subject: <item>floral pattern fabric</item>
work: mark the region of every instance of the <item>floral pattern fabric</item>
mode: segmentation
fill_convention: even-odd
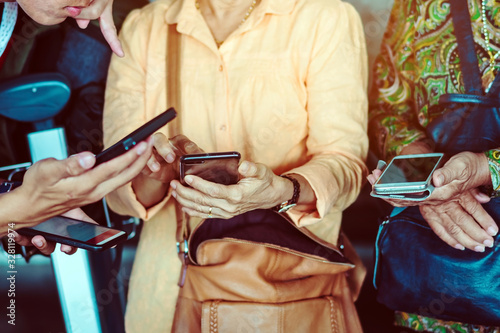
[[[373,86],[370,95],[370,109],[369,132],[371,148],[379,157],[386,160],[400,153],[404,147],[414,142],[426,140],[425,127],[438,115],[430,111],[438,102],[440,96],[449,93],[464,93],[461,71],[454,28],[450,11],[450,0],[395,0],[381,47],[381,51],[374,64]],[[420,332],[435,332],[500,333],[500,328],[492,327],[476,326],[464,323],[450,322],[397,311],[395,324]],[[483,88],[487,89],[493,78],[489,73],[490,67],[489,56],[484,35],[481,14],[482,7],[481,0],[468,0],[473,33],[480,71],[483,81]],[[495,55],[500,49],[500,3],[493,0],[487,0],[485,4],[487,21],[486,28],[490,36],[490,44]],[[487,152],[494,190],[500,190],[500,149]]]
[[[371,93],[370,122],[369,131],[372,147],[379,157],[387,159],[398,154],[405,146],[418,140],[426,140],[425,128],[432,119],[440,114],[430,114],[431,106],[436,105],[440,96],[447,93],[463,93],[462,76],[451,14],[449,1],[441,0],[395,0],[384,38],[382,42],[381,51],[374,65],[374,82]],[[480,70],[485,88],[493,79],[488,73],[490,68],[489,57],[484,36],[482,32],[483,25],[481,17],[481,0],[469,0],[469,9],[471,16],[472,28]],[[490,44],[495,54],[500,48],[500,4],[492,0],[486,0],[487,29],[490,36]]]
[[[416,314],[412,314],[400,312],[396,312],[395,317],[395,322],[396,326],[411,328],[413,330],[417,332],[444,333],[500,333],[500,327],[490,327],[474,325],[464,323],[445,321],[422,316]]]

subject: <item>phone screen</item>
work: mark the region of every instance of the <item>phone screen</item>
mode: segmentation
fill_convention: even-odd
[[[107,228],[99,225],[85,222],[60,216],[56,216],[36,226],[29,228],[41,232],[75,240],[92,245],[97,246],[102,245],[126,233],[124,231]]]
[[[437,163],[441,160],[441,156],[430,156],[426,157],[420,157],[398,158],[393,159],[393,160],[384,172],[382,176],[377,183],[382,184],[412,183],[415,182],[426,182],[435,168]]]
[[[182,183],[186,175],[195,175],[209,181],[216,183],[227,185],[236,184],[239,179],[239,173],[238,171],[240,156],[239,152],[225,152],[221,153],[195,154],[182,156],[180,162],[180,178]]]

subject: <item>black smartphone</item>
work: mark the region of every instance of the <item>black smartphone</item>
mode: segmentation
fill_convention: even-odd
[[[106,149],[97,155],[96,156],[96,162],[94,167],[100,164],[110,160],[126,152],[140,142],[146,139],[159,129],[175,118],[177,114],[174,108],[169,108],[169,109],[149,121],[110,147]]]
[[[47,241],[51,241],[72,246],[92,251],[100,251],[108,249],[126,240],[127,236],[126,232],[83,221],[61,216],[56,216],[33,227],[27,228],[22,228],[17,231],[19,234],[32,237],[38,235],[44,236]]]
[[[236,184],[239,180],[239,174],[238,169],[241,156],[238,152],[233,151],[229,152],[210,153],[196,154],[189,154],[181,156],[180,161],[180,180],[182,184],[186,185],[183,178],[188,175],[193,175],[198,176],[208,181],[225,185]]]

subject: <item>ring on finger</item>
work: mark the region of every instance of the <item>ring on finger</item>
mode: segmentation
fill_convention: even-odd
[[[210,207],[209,206],[208,217],[208,218],[212,218],[212,209],[214,208]]]

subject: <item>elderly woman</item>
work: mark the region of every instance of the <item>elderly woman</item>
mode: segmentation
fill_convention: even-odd
[[[371,142],[378,155],[384,160],[400,154],[422,154],[434,152],[435,144],[427,135],[426,128],[446,109],[441,107],[441,112],[432,112],[438,104],[440,96],[447,94],[460,94],[466,91],[464,82],[466,74],[462,66],[467,62],[460,54],[461,45],[457,44],[457,26],[452,17],[452,6],[461,2],[470,18],[474,47],[467,51],[477,60],[478,68],[472,68],[468,71],[477,70],[480,95],[486,95],[490,91],[498,96],[498,86],[491,85],[497,75],[500,45],[497,37],[500,32],[498,11],[500,7],[496,1],[476,0],[445,1],[439,0],[416,0],[408,1],[396,0],[394,4],[379,57],[375,64],[375,79],[371,99],[369,130]],[[433,174],[433,185],[437,188],[428,199],[417,204],[421,215],[440,239],[451,247],[458,250],[456,255],[457,260],[463,254],[458,251],[471,251],[482,253],[495,246],[494,238],[499,232],[498,222],[485,209],[486,202],[493,211],[498,212],[499,203],[500,189],[500,150],[484,148],[484,152],[460,152],[453,155],[446,164]],[[419,331],[499,332],[500,328],[464,322],[445,320],[455,303],[451,303],[444,311],[429,316],[420,314],[396,312],[396,324]],[[388,201],[397,207],[412,206],[417,203],[394,199]],[[380,175],[380,170],[375,170],[368,178],[372,185]],[[458,25],[466,26],[466,20],[462,19]],[[401,243],[410,251],[411,247]]]
[[[177,284],[181,265],[176,254],[175,238],[176,230],[176,201],[191,218],[192,225],[207,217],[228,218],[257,209],[268,209],[290,201],[295,191],[300,190],[299,202],[286,213],[297,226],[308,230],[319,240],[335,246],[338,240],[342,211],[354,201],[359,192],[365,174],[367,103],[367,68],[363,30],[358,15],[350,5],[337,0],[263,0],[259,1],[185,0],[168,0],[155,2],[130,14],[120,32],[126,58],[112,58],[109,74],[104,115],[104,140],[107,147],[167,107],[167,101],[166,59],[173,50],[167,50],[168,28],[173,24],[180,35],[180,76],[178,87],[181,96],[179,117],[173,122],[175,131],[192,140],[186,146],[187,151],[196,151],[195,144],[207,151],[239,151],[243,160],[239,169],[241,179],[237,185],[224,186],[208,182],[198,177],[186,177],[189,188],[181,184],[173,167],[177,160],[176,151],[169,143],[171,126],[154,135],[155,156],[141,175],[108,197],[110,206],[119,213],[137,216],[145,220],[131,278],[125,326],[129,332],[164,332],[171,328],[178,289]],[[346,320],[358,331],[359,323],[355,314]],[[279,176],[283,174],[295,181]]]

